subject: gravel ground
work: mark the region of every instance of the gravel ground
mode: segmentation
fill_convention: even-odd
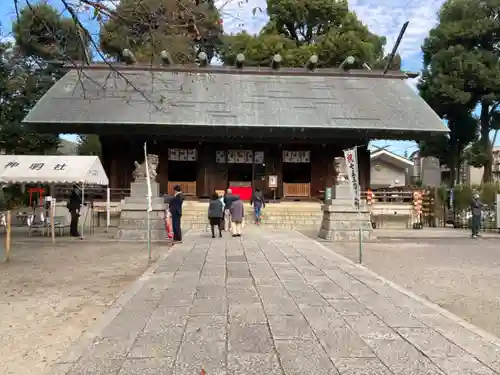
[[[500,248],[498,239],[464,239],[394,240],[386,240],[374,243],[365,243],[363,264],[372,270],[426,298],[477,326],[500,337]],[[353,261],[357,261],[358,249],[357,244],[346,244],[342,245],[322,243]]]
[[[96,242],[64,239],[54,246],[44,238],[37,238],[23,243],[16,239],[14,244],[12,262],[7,264],[0,263],[0,286],[1,290],[0,305],[0,374],[10,374],[23,375],[42,374],[96,318],[100,316],[119,296],[148,266],[146,246],[132,243]],[[168,248],[153,248],[155,256]]]

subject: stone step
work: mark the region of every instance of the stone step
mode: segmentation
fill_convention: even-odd
[[[300,229],[307,228],[319,230],[323,215],[320,203],[312,203],[294,202],[290,203],[286,203],[272,204],[268,204],[264,210],[261,225],[266,227],[278,229]],[[188,201],[184,203],[183,211],[182,224],[183,228],[205,228],[208,222],[207,213],[208,203]],[[245,203],[246,219],[245,225],[254,225],[254,216],[252,207]]]
[[[282,224],[264,224],[262,223],[258,226],[266,228],[280,229],[301,230],[319,230],[319,225],[304,225]],[[192,225],[186,226],[183,223],[183,229],[197,229],[210,228],[206,223],[193,223]],[[257,226],[253,223],[245,224],[245,227],[253,227]]]
[[[317,220],[322,221],[322,215],[271,215],[273,216],[264,215],[261,220],[266,220],[270,221],[277,220]],[[192,220],[196,220],[207,219],[207,215],[206,214],[202,215],[182,215],[183,220],[187,219]],[[247,215],[246,218],[254,218],[254,215]]]
[[[322,212],[319,210],[280,210],[264,210],[262,215],[291,215],[289,216],[304,215],[309,216],[322,215]],[[199,210],[183,209],[183,215],[207,215],[207,210]],[[246,214],[253,213],[253,210],[246,210]]]

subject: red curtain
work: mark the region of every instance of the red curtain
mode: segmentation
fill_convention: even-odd
[[[252,189],[251,187],[233,186],[228,187],[232,190],[232,194],[237,195],[239,195],[241,200],[250,200],[252,196]]]

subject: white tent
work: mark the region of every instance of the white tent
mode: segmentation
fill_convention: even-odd
[[[100,185],[106,186],[110,183],[98,156],[38,155],[0,155],[0,181],[7,183],[70,183]]]
[[[0,155],[0,183],[34,183],[57,184],[79,184],[82,191],[82,204],[83,204],[85,185],[94,185],[109,186],[109,180],[98,156],[69,155]],[[107,228],[109,228],[110,216],[110,190],[108,186],[107,191],[107,216],[106,221]],[[81,221],[81,231],[83,236],[84,221]]]

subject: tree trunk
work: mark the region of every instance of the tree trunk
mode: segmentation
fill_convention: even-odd
[[[457,168],[459,165],[460,154],[458,152],[458,145],[459,147],[458,140],[456,134],[455,124],[451,121],[449,122],[450,134],[450,144],[452,151],[449,157],[449,164],[448,166],[450,170],[450,188],[454,188],[458,173]]]
[[[464,161],[463,154],[465,146],[459,141],[457,143],[457,152],[456,154],[457,166],[455,178],[455,183],[456,185],[460,185],[462,181],[461,180],[462,177],[460,172]]]
[[[484,166],[483,179],[483,183],[487,183],[491,182],[492,178],[492,147],[491,142],[489,138],[490,128],[490,115],[489,108],[490,106],[488,102],[482,101],[481,105],[480,118],[480,125],[481,143],[486,156],[486,160]]]

